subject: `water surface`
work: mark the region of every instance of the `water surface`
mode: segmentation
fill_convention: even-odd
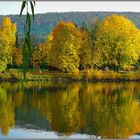
[[[9,83],[1,83],[0,86],[0,138],[24,138],[28,137],[33,138],[92,138],[98,137],[105,138],[134,138],[138,136],[140,132],[140,83],[65,83],[29,82],[27,83],[17,83],[13,84]]]

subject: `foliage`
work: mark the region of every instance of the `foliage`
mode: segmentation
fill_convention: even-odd
[[[79,55],[80,60],[80,64],[81,68],[85,68],[83,69],[90,67],[91,67],[92,63],[91,58],[91,48],[90,35],[85,30],[81,30],[82,40],[79,52],[80,52]]]
[[[45,43],[39,44],[35,49],[32,54],[31,63],[34,67],[34,68],[38,68],[43,65],[44,66],[48,64],[48,57],[51,47],[52,40],[53,38],[52,34],[49,34],[46,39]]]
[[[130,70],[138,68],[139,66],[140,31],[130,20],[122,16],[116,15],[112,15],[107,17],[101,22],[99,18],[93,18],[88,24],[84,21],[81,28],[78,28],[76,24],[72,22],[67,22],[63,21],[59,22],[57,26],[55,26],[53,30],[46,38],[45,42],[40,44],[35,44],[33,49],[31,30],[32,26],[32,19],[33,17],[34,20],[34,12],[31,19],[31,16],[28,11],[28,3],[24,3],[21,10],[21,15],[24,8],[26,7],[27,11],[25,27],[25,32],[24,45],[20,47],[21,42],[18,42],[18,34],[16,31],[16,24],[12,24],[9,17],[4,18],[0,30],[0,46],[1,50],[0,54],[0,71],[4,71],[9,63],[8,67],[23,67],[24,79],[29,66],[33,66],[35,68],[44,68],[48,67],[48,69],[52,70],[59,70],[65,72],[70,72],[77,73],[73,75],[79,75],[79,70],[87,69],[91,69],[91,71],[87,70],[87,77],[94,77],[92,74],[92,68],[99,70],[100,69],[103,70]],[[112,77],[116,77],[114,73],[111,73]],[[101,76],[99,71],[99,80]],[[94,72],[96,76],[98,72]],[[20,49],[23,48],[23,50]]]
[[[35,1],[29,1],[31,2],[25,1],[23,1],[22,4],[21,8],[20,15],[21,16],[24,9],[25,8],[27,7],[26,14],[26,22],[24,28],[24,38],[23,53],[23,60],[22,58],[23,62],[23,77],[25,81],[26,77],[26,73],[28,69],[31,55],[32,53],[32,46],[33,48],[32,44],[31,31],[31,24],[32,20],[30,14],[28,10],[28,3],[30,3],[32,13],[33,21],[34,19],[34,11]]]
[[[11,19],[9,17],[5,17],[4,19],[3,17],[2,24],[0,30],[0,72],[6,69],[7,68],[7,64],[11,64],[12,62],[12,53],[15,42],[16,36],[15,38],[16,28],[16,24],[12,24]]]
[[[50,65],[59,69],[66,72],[75,72],[79,71],[78,69],[80,61],[78,54],[79,54],[79,50],[81,43],[81,34],[80,32],[74,24],[70,22],[60,22],[54,29],[52,35],[53,33],[53,38],[51,50],[50,49],[49,61]]]
[[[102,22],[97,30],[96,34],[95,45],[93,49],[93,63],[97,66],[99,67],[108,66],[111,68],[116,69],[116,68],[119,69],[127,70],[131,69],[132,65],[134,65],[138,59],[139,58],[140,40],[139,35],[140,37],[140,32],[132,22],[123,16],[115,15],[111,15],[113,16],[106,17]]]
[[[99,18],[97,17],[93,17],[95,18],[92,18],[89,24],[89,25],[88,29],[89,27],[88,31],[90,35],[92,41],[93,40],[94,41],[96,37],[96,32],[101,22]],[[93,41],[92,43],[94,43]]]
[[[83,26],[83,22],[87,25],[91,24],[91,20],[96,18],[96,16],[99,20],[103,20],[106,16],[109,16],[113,14],[120,14],[125,16],[131,20],[136,24],[136,26],[140,28],[140,13],[128,12],[118,12],[120,13],[114,12],[68,12],[60,13],[54,12],[54,13],[36,14],[35,16],[35,20],[32,24],[31,30],[34,40],[33,40],[35,44],[41,43],[45,41],[45,36],[49,34],[53,30],[54,26],[56,26],[58,22],[63,21],[71,21],[77,24],[78,27],[82,27]],[[24,26],[26,15],[24,15],[19,19],[18,15],[9,15],[12,20],[12,21],[17,23],[17,26],[19,34],[19,38],[20,40],[24,38]],[[0,22],[3,17],[4,16],[0,16]]]
[[[14,47],[13,50],[12,54],[13,52],[13,65],[16,66],[20,67],[22,64],[22,58],[23,60],[22,52],[21,48],[18,48]]]

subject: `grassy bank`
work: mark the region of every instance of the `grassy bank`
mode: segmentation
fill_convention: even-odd
[[[27,81],[53,81],[60,82],[77,81],[92,81],[109,82],[134,81],[139,81],[140,83],[140,71],[135,71],[127,72],[121,71],[123,72],[106,71],[92,70],[87,70],[81,71],[77,73],[70,73],[52,72],[44,70],[29,70],[29,71],[27,74]],[[9,69],[11,70],[7,70],[3,73],[0,73],[0,79],[1,83],[3,81],[13,82],[20,81],[22,80],[22,70],[18,69]]]

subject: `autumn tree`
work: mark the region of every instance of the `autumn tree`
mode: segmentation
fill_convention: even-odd
[[[16,36],[15,38],[16,28],[16,24],[12,24],[12,23],[9,17],[5,17],[4,19],[3,17],[2,24],[0,30],[0,71],[2,71],[6,69],[7,65],[7,64],[11,64],[12,62],[12,53],[15,42]]]
[[[89,23],[85,23],[84,21],[81,27],[82,41],[80,49],[80,68],[85,68],[83,69],[93,67],[92,59],[91,55],[92,57],[93,50],[92,52],[93,47],[91,46],[94,46],[95,38],[96,34],[96,30],[97,30],[100,24],[100,20],[96,17],[92,19],[91,19]]]
[[[76,25],[71,22],[61,22],[54,28],[53,33],[53,39],[52,46],[50,51],[49,60],[50,65],[59,69],[66,72],[77,72],[78,70],[79,65],[80,61],[78,54],[79,54],[79,50],[81,43],[81,34],[79,30],[76,26]]]
[[[91,58],[91,41],[89,33],[85,30],[83,29],[81,29],[81,32],[82,40],[79,53],[80,63],[80,67],[86,69],[84,68],[88,68],[91,67],[92,63]]]
[[[95,17],[91,19],[88,26],[89,30],[90,31],[88,31],[92,40],[94,41],[96,34],[96,32],[101,22],[101,20],[97,17]],[[93,41],[93,43],[94,43],[94,42]]]
[[[32,54],[31,63],[32,64],[34,68],[38,68],[43,65],[44,66],[48,64],[48,57],[51,47],[52,40],[53,38],[52,34],[49,34],[46,39],[45,43],[39,44],[35,49]]]
[[[12,63],[15,67],[16,66],[20,67],[22,64],[22,58],[23,60],[22,52],[21,48],[18,48],[14,47],[13,50],[13,58],[12,62],[13,61]]]
[[[140,49],[140,32],[138,29],[130,20],[123,16],[117,15],[114,14],[114,15],[106,17],[99,26],[96,32],[96,36],[94,44],[93,55],[93,60],[94,64],[98,67],[101,67],[108,66],[113,69],[120,69],[127,70],[131,69],[134,64],[135,64],[139,57]]]

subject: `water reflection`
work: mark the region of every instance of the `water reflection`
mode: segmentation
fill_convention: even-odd
[[[132,135],[140,132],[140,88],[139,83],[71,83],[73,84],[47,83],[29,82],[24,84],[20,83],[14,84],[6,83],[0,85],[0,123],[1,133],[4,135],[8,135],[9,130],[15,126],[19,126],[23,128],[41,130],[53,131],[60,135],[70,136],[76,133],[91,135],[101,136],[103,138],[127,138]]]

